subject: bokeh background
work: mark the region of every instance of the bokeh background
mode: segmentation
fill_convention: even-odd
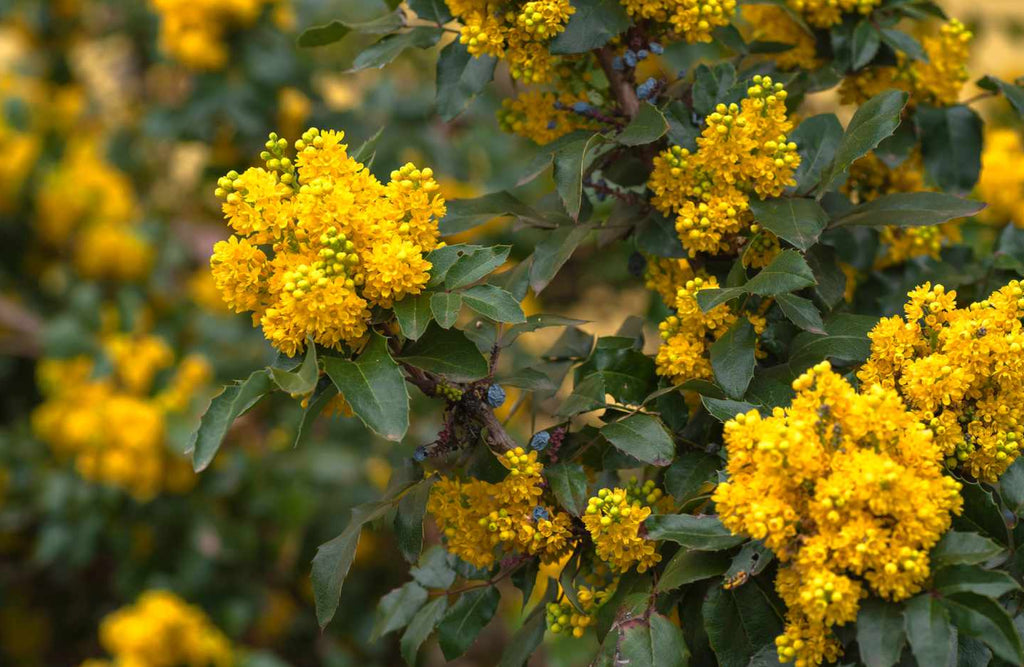
[[[370,37],[355,35],[324,48],[298,48],[296,39],[303,29],[341,17],[354,21],[382,13],[377,0],[0,0],[0,608],[0,665],[77,665],[112,656],[104,633],[113,613],[153,590],[171,590],[210,635],[225,640],[237,665],[402,665],[397,637],[369,641],[377,599],[407,579],[408,566],[385,526],[365,531],[334,622],[322,633],[316,623],[308,574],[315,547],[342,531],[352,506],[378,497],[404,468],[417,445],[433,440],[439,426],[436,412],[424,401],[403,444],[375,439],[353,419],[321,419],[300,431],[304,406],[280,394],[238,421],[211,469],[195,476],[183,453],[197,416],[220,385],[272,362],[275,356],[246,316],[227,312],[207,275],[210,246],[227,235],[213,192],[218,176],[253,164],[271,131],[293,140],[308,126],[345,130],[353,148],[377,136],[372,170],[382,177],[408,160],[435,169],[449,198],[469,197],[517,185],[535,149],[529,142],[501,132],[494,115],[512,86],[506,73],[457,120],[442,123],[433,111],[436,50],[408,51],[385,70],[346,71]],[[556,313],[589,321],[582,329],[597,335],[659,319],[660,301],[629,271],[628,251],[585,247],[542,296],[524,303],[525,311]],[[948,0],[943,6],[977,33],[972,70],[1011,79],[1024,73],[1024,5],[1016,0]],[[519,620],[521,601],[511,587],[498,618],[458,665],[493,665]],[[529,253],[532,233],[498,219],[458,239],[513,243],[513,260]],[[575,665],[590,652],[572,640],[549,640],[531,665]],[[503,415],[520,438],[546,425],[512,390]],[[698,48],[677,51],[651,66],[677,71],[709,53]],[[525,335],[507,363],[549,347],[553,341],[541,332]],[[544,176],[523,193],[541,206],[557,206]],[[147,634],[162,618],[139,612],[130,631]],[[836,97],[822,94],[809,107],[834,110]],[[439,650],[428,647],[420,664],[443,664]],[[1024,192],[1010,190],[1009,203],[1024,203]]]

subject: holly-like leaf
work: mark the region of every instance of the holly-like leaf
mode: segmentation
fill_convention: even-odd
[[[753,377],[756,362],[755,355],[756,336],[752,325],[747,319],[741,317],[719,339],[712,344],[710,352],[710,361],[717,383],[730,398],[741,399]]]
[[[942,597],[941,601],[948,611],[952,622],[956,627],[960,635],[982,640],[998,656],[1012,664],[1024,664],[1024,649],[1021,644],[1021,639],[1010,617],[999,603],[989,598],[976,594],[965,592]]]
[[[792,294],[781,294],[776,297],[776,301],[787,318],[800,328],[813,333],[822,334],[826,333],[819,311],[812,301]]]
[[[668,121],[658,108],[644,101],[640,106],[638,113],[620,134],[616,138],[617,142],[627,146],[640,146],[655,142],[667,133],[669,129]]]
[[[410,621],[401,639],[400,645],[402,655],[408,665],[415,667],[417,655],[422,644],[426,640],[443,617],[447,609],[447,596],[440,596],[435,598],[422,607]]]
[[[717,516],[709,515],[699,516],[683,514],[666,514],[664,515],[651,515],[645,522],[648,532],[648,538],[654,540],[668,540],[693,550],[704,551],[718,551],[730,548],[743,542],[748,538],[732,534],[721,522]]]
[[[889,667],[898,661],[906,639],[902,610],[899,605],[877,598],[872,597],[862,602],[857,618],[857,639],[861,658],[868,667]]]
[[[418,295],[407,296],[402,300],[395,302],[393,309],[402,335],[411,340],[415,340],[421,337],[426,330],[432,318],[431,303],[432,293],[422,293]]]
[[[712,586],[707,593],[701,610],[704,620],[704,630],[721,667],[747,667],[752,664],[752,659],[767,647],[774,652],[774,640],[782,631],[782,621],[771,602],[757,584],[726,590],[719,586]]]
[[[908,640],[915,658],[920,665],[944,665],[955,650],[955,636],[949,621],[949,614],[936,597],[927,592],[913,597],[904,604],[903,615]]]
[[[475,345],[460,331],[454,329],[446,330],[432,324],[421,338],[403,349],[398,359],[403,362],[421,369],[443,375],[449,379],[458,382],[478,380],[488,373],[488,364]]]
[[[1005,572],[996,570],[987,570],[974,565],[952,565],[940,569],[934,573],[934,583],[935,589],[946,595],[962,592],[969,592],[993,598],[997,598],[1008,592],[1020,589],[1020,585],[1009,575]]]
[[[587,155],[596,144],[603,139],[597,133],[588,137],[579,139],[561,148],[554,153],[553,161],[554,167],[553,175],[557,191],[570,218],[577,220],[581,211],[583,196],[583,175],[587,162]]]
[[[838,186],[845,177],[846,172],[853,163],[873,149],[884,139],[892,134],[900,124],[901,114],[909,98],[908,92],[889,90],[873,97],[858,108],[846,129],[837,149],[834,160],[824,173],[819,191],[821,194]]]
[[[973,532],[964,532],[952,530],[946,532],[929,554],[933,567],[939,568],[945,565],[966,564],[977,564],[985,562],[1003,553],[1004,549],[1001,545],[988,538]]]
[[[800,198],[779,198],[763,200],[751,198],[750,207],[756,221],[766,229],[800,249],[806,251],[817,242],[819,236],[828,223],[828,215],[815,200]]]
[[[656,592],[670,591],[690,583],[718,576],[727,571],[730,565],[730,557],[720,552],[689,551],[681,548],[666,565],[655,587]]]
[[[545,466],[543,473],[555,497],[565,510],[575,516],[581,516],[587,505],[587,479],[582,465],[566,462]]]
[[[539,294],[550,282],[584,239],[591,232],[591,227],[587,225],[567,225],[554,230],[536,246],[534,253],[529,275],[530,285],[535,294]]]
[[[629,18],[623,5],[617,0],[573,0],[574,12],[564,30],[550,44],[550,51],[554,54],[570,54],[583,53],[603,46],[629,27]]]
[[[621,420],[608,424],[601,429],[601,433],[613,446],[627,454],[645,463],[657,466],[666,466],[670,464],[675,455],[675,445],[665,428],[657,418],[644,414],[635,414]]]
[[[755,410],[758,406],[746,402],[723,399],[718,399],[708,396],[701,396],[701,400],[705,407],[712,416],[724,423],[734,418],[739,414],[745,414],[751,410]]]
[[[973,215],[985,208],[985,203],[966,199],[949,194],[938,192],[913,192],[909,193],[891,193],[857,206],[832,221],[831,226],[836,227],[856,225],[877,227],[886,226],[910,227],[941,224],[950,220]]]
[[[424,49],[434,46],[439,40],[443,32],[442,28],[421,26],[413,28],[407,32],[387,35],[379,41],[362,51],[355,59],[349,71],[357,71],[369,68],[381,68],[390,63],[408,48],[417,48]]]
[[[463,255],[447,270],[444,283],[447,289],[452,290],[472,284],[484,278],[505,262],[511,248],[507,245],[501,245],[490,247],[479,247]]]
[[[453,292],[437,292],[429,295],[429,307],[434,319],[441,328],[446,329],[450,329],[456,321],[460,312],[462,304],[462,297],[461,293]],[[416,339],[423,337],[421,333]]]
[[[393,590],[380,599],[376,612],[375,621],[370,634],[370,641],[374,641],[384,635],[402,628],[408,624],[428,599],[428,591],[413,580],[400,587]]]
[[[754,294],[764,296],[770,296],[795,291],[815,284],[814,274],[801,255],[796,250],[784,250],[765,268],[741,286],[712,289],[703,289],[697,292],[696,298],[701,309],[706,312],[717,306],[727,302],[744,294]]]
[[[843,128],[835,114],[821,114],[807,118],[798,125],[788,138],[797,145],[801,161],[794,175],[796,182],[796,193],[806,193],[812,191],[820,181],[823,171],[828,168],[833,161],[843,135]]]
[[[446,660],[454,660],[463,654],[473,644],[480,632],[490,622],[496,611],[501,596],[495,586],[487,586],[464,593],[448,611],[438,627],[438,640]]]
[[[931,107],[922,105],[917,109],[915,117],[921,136],[922,157],[926,173],[942,190],[959,195],[968,195],[977,183],[981,169],[982,131],[983,122],[978,114],[965,104],[946,107]]]
[[[192,456],[194,469],[198,472],[204,470],[212,461],[229,429],[236,419],[254,407],[256,403],[273,390],[273,384],[268,373],[262,369],[254,372],[244,381],[225,386],[220,393],[211,399],[209,406],[201,418],[197,430],[192,434],[187,450]]]
[[[487,85],[492,79],[497,61],[496,57],[489,55],[474,57],[469,54],[467,47],[458,40],[454,40],[443,48],[439,57],[437,67],[437,93],[436,104],[438,113],[442,120],[451,121],[464,111],[472,101]]]
[[[632,667],[686,667],[689,663],[690,655],[679,626],[660,614],[653,613],[645,620],[641,618],[624,625],[618,644],[619,661]]]
[[[526,319],[519,302],[508,292],[492,285],[477,285],[462,292],[462,299],[465,304],[478,313],[497,322],[516,323],[524,323]]]
[[[370,341],[355,362],[335,357],[324,358],[324,369],[351,407],[354,413],[369,428],[379,435],[389,440],[400,441],[408,430],[409,396],[401,370],[388,351],[386,339],[378,334],[372,334]]]

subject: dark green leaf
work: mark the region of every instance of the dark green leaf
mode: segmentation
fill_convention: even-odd
[[[390,63],[407,48],[417,48],[424,49],[434,46],[440,38],[443,32],[441,28],[433,27],[416,27],[407,32],[388,35],[361,52],[354,61],[350,71],[356,71],[368,68],[381,68]]]
[[[204,470],[212,461],[229,429],[236,419],[253,407],[256,403],[273,390],[273,384],[268,373],[262,369],[252,373],[246,380],[225,386],[219,394],[213,397],[196,430],[191,437],[187,452],[191,452],[194,469],[198,472]]]
[[[1004,544],[1008,542],[1006,522],[992,494],[980,484],[963,482],[961,492],[964,502],[962,514],[954,519],[954,526],[960,529],[975,531]]]
[[[447,596],[439,596],[424,605],[409,623],[401,639],[401,652],[403,657],[408,665],[415,667],[417,655],[420,647],[433,631],[447,610]]]
[[[980,175],[982,143],[982,121],[976,112],[964,105],[936,108],[922,105],[917,108],[915,116],[921,137],[922,156],[925,170],[931,180],[943,190],[955,194],[968,195],[973,189]]]
[[[319,370],[315,345],[307,342],[307,350],[302,364],[294,371],[288,371],[272,366],[269,369],[272,378],[277,386],[282,390],[292,395],[303,395],[312,392],[316,387],[319,376]]]
[[[1018,458],[1002,475],[999,479],[999,492],[1007,507],[1015,514],[1019,516],[1024,512],[1024,458]]]
[[[535,222],[544,222],[539,213],[507,191],[499,191],[481,197],[469,199],[456,199],[446,202],[446,214],[439,224],[442,235],[453,234],[473,228],[499,217],[512,216]],[[461,246],[467,249],[478,249],[480,246]],[[433,251],[434,253],[443,252],[444,248]]]
[[[791,294],[780,294],[775,299],[788,319],[802,329],[813,333],[826,334],[820,313],[814,303],[807,299]]]
[[[748,667],[753,657],[769,646],[774,651],[774,640],[782,631],[782,621],[770,601],[759,587],[755,584],[742,586],[731,590],[725,590],[719,586],[713,586],[706,595],[702,608],[705,632],[721,667]]]
[[[304,410],[300,421],[296,429],[295,439],[292,446],[296,448],[303,444],[308,438],[310,430],[316,419],[326,406],[328,402],[338,394],[336,387],[331,383],[315,394],[313,398]]]
[[[945,665],[950,655],[955,651],[955,637],[949,622],[949,614],[935,597],[927,592],[913,597],[904,604],[904,620],[908,639],[914,655],[919,665]]]
[[[984,203],[965,199],[949,194],[937,192],[891,193],[857,206],[832,222],[833,227],[854,225],[873,226],[894,226],[907,227],[939,224],[954,219],[974,215],[985,207]]]
[[[937,590],[946,595],[963,592],[969,592],[993,598],[997,598],[1008,592],[1021,589],[1018,583],[1005,572],[985,569],[974,565],[952,565],[940,569],[934,573],[934,585]]]
[[[550,282],[584,239],[590,234],[591,228],[585,225],[567,225],[553,231],[536,246],[530,271],[530,285],[535,294],[539,294]]]
[[[587,505],[587,481],[585,473],[581,465],[566,462],[545,466],[543,473],[555,497],[564,509],[574,516],[581,516]]]
[[[618,449],[643,462],[657,466],[668,466],[676,454],[674,442],[658,419],[647,414],[634,414],[619,421],[608,424],[601,429],[601,434]]]
[[[410,569],[410,575],[422,586],[429,589],[438,589],[443,590],[449,588],[455,580],[456,573],[452,566],[455,558],[439,545],[435,545],[422,553],[416,566]]]
[[[402,335],[411,340],[415,340],[422,336],[431,321],[431,300],[432,296],[429,292],[407,297],[395,303],[393,308]]]
[[[749,541],[742,545],[740,552],[733,559],[724,577],[727,581],[739,577],[746,577],[755,576],[763,571],[770,564],[774,557],[773,553],[759,541]]]
[[[430,372],[439,373],[456,382],[478,380],[488,373],[488,364],[475,345],[460,331],[452,329],[448,330],[432,325],[419,340],[404,348],[398,358],[403,362]]]
[[[573,0],[572,4],[575,10],[564,30],[550,44],[550,49],[553,54],[570,54],[583,53],[604,46],[614,37],[625,31],[629,26],[629,18],[622,4],[617,0]]]
[[[670,591],[690,583],[721,575],[729,568],[730,559],[727,555],[717,552],[690,551],[685,549],[680,549],[666,565],[655,587],[656,592]]]
[[[751,198],[750,207],[756,221],[765,228],[801,250],[806,251],[817,242],[819,236],[828,223],[828,215],[814,199],[792,198],[780,198],[765,200]]]
[[[680,455],[677,459],[666,471],[664,481],[665,490],[674,498],[677,503],[683,503],[714,485],[718,468],[723,464],[718,457],[701,452],[687,451]]]
[[[814,274],[801,255],[796,250],[784,250],[766,267],[744,284],[738,287],[711,289],[703,289],[697,292],[697,300],[702,310],[706,312],[719,305],[745,294],[754,294],[764,296],[772,296],[783,293],[792,292],[815,284]]]
[[[462,304],[462,297],[461,293],[445,292],[432,293],[429,297],[429,306],[434,318],[440,327],[444,329],[450,329],[456,321],[460,312]]]
[[[448,290],[456,289],[479,281],[504,263],[508,256],[511,248],[507,244],[497,246],[479,248],[460,257],[446,272],[445,285]]]
[[[437,111],[442,120],[451,121],[466,109],[478,93],[482,91],[491,80],[497,63],[497,58],[489,55],[478,57],[471,56],[464,45],[458,40],[454,40],[443,48],[439,57],[437,67]]]
[[[413,488],[403,496],[399,502],[394,524],[396,540],[400,551],[408,562],[413,563],[419,559],[421,553],[423,541],[423,520],[432,485],[431,480],[427,481]]]
[[[646,621],[641,619],[625,624],[618,645],[619,661],[632,667],[686,667],[689,663],[690,655],[679,626],[660,614],[652,613]]]
[[[843,128],[835,114],[820,114],[806,119],[797,126],[788,139],[796,143],[802,160],[793,177],[797,181],[796,192],[805,193],[812,191],[819,183],[823,172],[833,161],[838,147],[843,136]]]
[[[905,91],[889,90],[873,97],[858,108],[850,122],[837,148],[835,157],[831,165],[824,173],[820,193],[827,191],[840,184],[851,164],[874,148],[885,138],[891,135],[899,125],[902,111],[910,97]]]
[[[543,641],[546,629],[545,602],[537,606],[531,613],[523,624],[513,635],[508,642],[498,667],[523,667],[537,648]],[[553,599],[554,587],[552,584],[549,588],[548,602]]]
[[[637,114],[622,132],[616,137],[616,141],[627,146],[639,146],[649,144],[659,139],[667,133],[669,128],[666,118],[658,108],[646,102],[642,102]]]
[[[862,362],[869,356],[871,345],[867,335],[877,322],[875,317],[840,313],[825,322],[825,336],[808,332],[800,333],[791,343],[789,365],[794,375],[819,362],[828,359],[853,362]]]
[[[416,13],[418,18],[440,24],[446,23],[452,20],[452,15],[446,4],[445,0],[409,0],[408,4],[411,10]]]
[[[558,409],[555,415],[567,417],[605,407],[604,401],[606,392],[604,379],[600,373],[593,373],[574,386],[572,393],[568,396]]]
[[[519,302],[508,292],[492,285],[478,285],[465,290],[462,294],[463,302],[472,309],[482,315],[497,322],[518,323],[524,323],[526,319]]]
[[[746,402],[721,399],[717,399],[707,396],[702,396],[701,399],[705,407],[711,415],[723,423],[729,421],[739,414],[745,414],[751,410],[757,409],[757,406]]]
[[[1017,113],[1024,117],[1024,90],[1021,86],[1010,83],[989,75],[982,78],[978,83],[979,87],[994,91],[1001,91],[1005,96]]]
[[[403,438],[408,428],[409,398],[402,373],[388,351],[387,340],[378,334],[373,334],[368,344],[357,360],[353,361],[335,357],[324,358],[325,370],[351,407],[355,415],[359,417],[367,427],[388,440],[399,441]]]
[[[956,627],[960,635],[979,639],[991,648],[995,654],[1012,664],[1024,664],[1024,650],[1013,622],[999,603],[986,597],[970,593],[959,593],[942,598],[942,604],[948,609],[951,620]]]
[[[915,38],[908,34],[899,30],[886,28],[881,30],[881,37],[882,41],[895,50],[903,53],[912,59],[927,63],[930,59],[921,44]]]
[[[862,602],[857,618],[857,638],[861,658],[867,667],[889,667],[898,661],[906,640],[902,611],[899,605],[874,597],[870,597]]]
[[[360,22],[335,20],[323,25],[308,28],[301,33],[297,40],[297,45],[302,48],[312,48],[328,45],[341,40],[350,32],[354,31],[369,34],[388,34],[404,26],[403,16],[398,12],[392,12],[377,18]]]
[[[535,368],[529,367],[514,371],[508,375],[504,375],[499,378],[499,383],[505,386],[517,387],[531,391],[548,392],[553,392],[557,390],[557,387],[547,374]]]
[[[693,110],[703,118],[713,112],[717,104],[732,101],[729,97],[729,93],[736,83],[736,71],[731,63],[718,63],[712,67],[704,64],[699,65],[695,72],[695,81],[693,87]]]
[[[651,515],[645,522],[648,532],[648,538],[656,541],[670,540],[690,549],[701,551],[718,551],[731,548],[743,542],[748,538],[732,534],[721,522],[717,516],[710,515],[698,516],[683,514],[668,514],[664,515]]]
[[[712,344],[710,352],[710,361],[717,383],[730,398],[741,399],[752,378],[755,364],[755,349],[756,337],[752,324],[745,318],[740,318],[716,341]]]
[[[990,539],[976,533],[951,530],[946,532],[932,550],[930,556],[933,567],[940,567],[953,564],[975,564],[982,563],[999,555],[1004,551],[1003,547]]]
[[[381,599],[376,610],[375,621],[370,634],[370,642],[375,641],[382,636],[406,626],[427,600],[428,596],[427,590],[415,582],[411,581],[404,585],[391,591]]]
[[[877,54],[881,41],[880,34],[868,20],[862,20],[854,30],[851,43],[852,55],[852,69],[858,70],[866,66]]]
[[[583,174],[585,169],[587,154],[596,142],[600,141],[600,135],[594,134],[587,138],[580,139],[556,151],[553,158],[554,168],[553,176],[558,193],[567,213],[573,220],[577,220],[581,211],[583,196]]]
[[[463,654],[473,643],[480,632],[490,621],[496,612],[500,596],[496,586],[487,587],[471,590],[463,594],[447,613],[438,627],[438,638],[443,654],[447,660],[454,660]]]
[[[833,247],[818,244],[805,254],[805,259],[810,267],[817,282],[813,290],[826,307],[831,308],[835,306],[844,298],[847,278],[840,266],[836,251]]]

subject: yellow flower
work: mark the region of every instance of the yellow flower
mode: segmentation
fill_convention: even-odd
[[[987,203],[987,207],[977,215],[980,220],[989,224],[1000,225],[1011,222],[1019,227],[1024,227],[1024,145],[1017,130],[1006,128],[986,130],[980,178],[977,187],[977,197]]]
[[[742,18],[747,25],[746,34],[748,41],[762,41],[790,45],[792,48],[768,56],[782,69],[791,69],[800,68],[810,70],[816,69],[822,64],[817,55],[815,38],[795,21],[790,16],[781,6],[765,4],[748,4],[742,6]]]
[[[227,64],[229,56],[226,40],[231,29],[248,27],[257,20],[265,5],[271,4],[277,0],[150,0],[150,5],[160,17],[160,44],[162,49],[184,65],[196,69],[221,69]]]
[[[671,34],[687,42],[708,42],[712,40],[711,34],[714,28],[729,24],[735,12],[736,0],[692,0],[684,2],[679,0],[622,0],[621,4],[625,6],[629,14],[636,19],[651,19],[659,23],[667,24]]]
[[[814,665],[837,658],[839,647],[830,629],[855,620],[860,599],[870,592],[892,600],[902,600],[919,591],[930,575],[927,554],[961,510],[960,483],[942,474],[942,454],[935,438],[893,389],[865,382],[859,394],[824,361],[792,382],[796,395],[788,409],[776,408],[768,418],[752,411],[726,423],[724,437],[728,455],[728,481],[719,485],[712,497],[722,522],[730,531],[760,540],[775,553],[781,564],[775,587],[788,607],[786,631],[776,641],[780,660]]]

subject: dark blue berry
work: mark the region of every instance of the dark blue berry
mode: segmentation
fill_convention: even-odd
[[[572,107],[573,111],[580,113],[585,113],[591,110],[591,105],[586,102],[575,102]]]
[[[535,521],[546,520],[550,520],[550,514],[547,509],[541,506],[536,506],[533,510],[532,516]]]
[[[500,407],[506,401],[506,392],[500,385],[494,384],[488,388],[487,395],[487,401],[490,406],[494,408]]]
[[[552,130],[556,128],[557,124],[558,123],[554,120],[550,120],[547,125],[547,129]]]
[[[418,462],[422,462],[427,458],[427,454],[425,446],[420,446],[415,449],[413,456],[413,459]]]
[[[664,47],[660,43],[654,42],[650,42],[649,47],[650,51],[658,56],[664,52]]]
[[[636,55],[639,60],[643,60],[647,58],[649,56],[649,52],[648,51],[644,49],[639,49],[641,50],[638,50]]]
[[[537,433],[531,438],[530,447],[538,451],[546,448],[550,442],[551,436],[547,431],[542,431]]]
[[[625,67],[622,57],[615,57],[612,62],[612,66],[615,71],[624,71]]]
[[[635,67],[637,64],[637,55],[633,51],[629,50],[624,53],[623,59],[627,66],[631,67]]]

